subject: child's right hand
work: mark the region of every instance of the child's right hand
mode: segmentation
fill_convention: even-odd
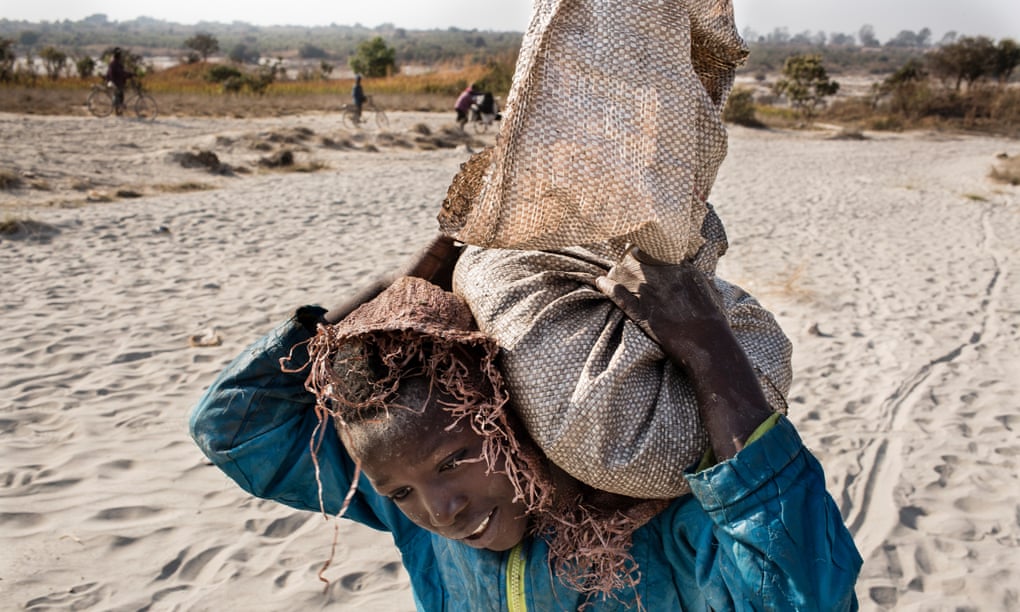
[[[632,320],[657,342],[670,357],[686,366],[692,365],[691,361],[703,356],[722,340],[728,340],[732,335],[717,291],[708,278],[690,263],[671,264],[655,260],[643,252],[633,249],[603,277],[596,278],[597,288],[608,297]]]
[[[716,458],[722,460],[731,458],[741,449],[749,436],[771,413],[752,366],[732,333],[714,287],[710,280],[690,263],[670,264],[656,261],[639,252],[630,252],[604,276],[596,279],[597,288],[612,300],[660,345],[669,359],[687,374],[698,398],[699,411]]]

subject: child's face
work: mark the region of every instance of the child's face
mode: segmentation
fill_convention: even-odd
[[[422,415],[400,416],[402,435],[377,437],[369,433],[368,439],[375,439],[377,443],[357,445],[349,450],[361,460],[362,468],[378,493],[391,498],[401,511],[417,525],[444,537],[460,541],[472,547],[500,551],[510,549],[523,539],[528,525],[523,504],[514,502],[514,489],[504,473],[487,473],[486,463],[481,459],[482,439],[464,422],[447,431],[453,420],[449,413],[437,406],[433,398]],[[394,416],[381,422],[358,425],[359,428],[385,428]]]

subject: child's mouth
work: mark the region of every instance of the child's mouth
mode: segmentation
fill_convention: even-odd
[[[495,509],[486,516],[474,531],[464,538],[466,540],[471,540],[476,539],[482,535],[489,525],[492,517],[495,512]]]

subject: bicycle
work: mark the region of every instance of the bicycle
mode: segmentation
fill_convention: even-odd
[[[475,100],[472,104],[468,113],[466,123],[472,124],[475,132],[479,134],[485,133],[490,127],[494,126],[496,121],[500,121],[503,118],[498,105],[491,93],[483,93],[476,96]]]
[[[130,95],[126,95],[120,110],[121,114],[126,109],[131,108],[139,120],[153,121],[158,113],[158,106],[153,97],[144,92],[141,81],[137,79],[132,79],[128,82],[131,89]],[[113,87],[107,84],[93,84],[91,91],[87,99],[87,106],[90,113],[97,117],[106,117],[115,111]]]
[[[341,109],[341,116],[344,127],[351,129],[359,129],[361,125],[368,122],[365,116],[369,113],[374,114],[374,120],[377,127],[381,130],[387,129],[389,125],[388,118],[382,108],[375,105],[369,97],[362,106],[360,113],[355,105],[351,104],[345,104]]]

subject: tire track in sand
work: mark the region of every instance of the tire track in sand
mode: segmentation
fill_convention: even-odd
[[[900,519],[899,509],[894,497],[894,491],[899,482],[904,464],[904,430],[908,426],[911,414],[910,407],[925,388],[925,384],[936,370],[963,357],[966,350],[978,344],[997,325],[993,314],[1001,289],[1001,257],[994,247],[995,239],[989,207],[985,207],[981,213],[982,236],[981,249],[992,261],[993,269],[980,304],[976,327],[968,339],[949,351],[927,362],[903,380],[883,402],[879,410],[882,420],[876,430],[876,436],[866,444],[858,458],[862,471],[856,475],[848,475],[842,496],[844,500],[861,499],[861,504],[847,506],[846,522],[864,559],[868,559],[881,546]]]

